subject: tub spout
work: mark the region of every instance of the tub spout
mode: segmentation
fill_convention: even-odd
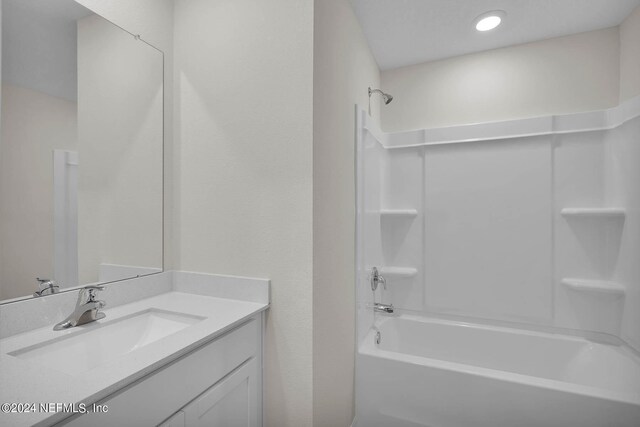
[[[374,311],[377,312],[381,312],[385,313],[390,314],[394,313],[394,308],[392,304],[388,304],[376,303],[374,305]]]

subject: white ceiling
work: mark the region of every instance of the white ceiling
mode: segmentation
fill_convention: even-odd
[[[383,70],[486,50],[615,26],[621,23],[635,7],[640,6],[640,0],[350,0],[379,67]],[[476,17],[490,10],[504,10],[508,15],[497,29],[483,33],[477,32],[473,24]]]

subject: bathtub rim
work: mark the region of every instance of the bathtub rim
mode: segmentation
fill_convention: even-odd
[[[425,366],[436,369],[457,372],[479,377],[508,382],[555,391],[559,391],[589,397],[633,405],[640,406],[640,393],[623,392],[545,378],[477,366],[387,350],[380,349],[374,343],[375,335],[378,329],[385,323],[393,319],[398,319],[426,323],[432,323],[455,326],[473,327],[479,329],[557,339],[564,339],[572,341],[592,341],[585,337],[573,335],[567,335],[557,332],[546,332],[473,323],[468,321],[458,321],[404,314],[390,316],[378,317],[368,331],[363,341],[358,345],[357,357],[364,356],[380,358],[406,363],[416,366]],[[602,345],[612,345],[620,347],[634,358],[638,359],[636,352],[627,344],[620,339],[618,344],[607,343],[600,341],[594,341]]]

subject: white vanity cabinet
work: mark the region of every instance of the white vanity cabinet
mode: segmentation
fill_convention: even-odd
[[[252,358],[215,385],[203,393],[182,409],[165,421],[158,427],[258,427],[259,409],[258,400],[253,397],[257,394],[258,372],[257,360]]]
[[[177,418],[172,417],[168,422],[163,423],[162,427],[172,426],[205,427],[219,426],[224,427],[258,427],[257,400],[251,397],[256,395],[257,372],[257,364],[256,359],[251,359],[201,395],[186,406],[177,414]],[[185,424],[179,424],[181,416]]]
[[[193,427],[201,426],[214,427],[258,427],[262,425],[262,315],[258,314],[246,322],[212,341],[161,367],[141,379],[101,400],[97,404],[108,406],[108,413],[88,413],[65,420],[57,425],[70,427],[103,426],[138,426]]]

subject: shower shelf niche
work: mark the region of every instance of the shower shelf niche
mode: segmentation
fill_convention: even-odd
[[[418,215],[418,211],[415,209],[384,209],[379,212],[382,217],[395,218],[414,218]]]
[[[601,218],[606,219],[606,218],[622,220],[625,218],[626,213],[624,209],[620,208],[565,208],[561,210],[561,216],[569,218],[573,217],[576,218]]]
[[[575,291],[607,294],[617,296],[625,296],[625,287],[621,284],[609,281],[595,280],[590,280],[571,278],[565,278],[560,281],[563,285]]]
[[[417,269],[408,267],[382,267],[379,272],[384,276],[388,278],[409,278],[417,276]]]

